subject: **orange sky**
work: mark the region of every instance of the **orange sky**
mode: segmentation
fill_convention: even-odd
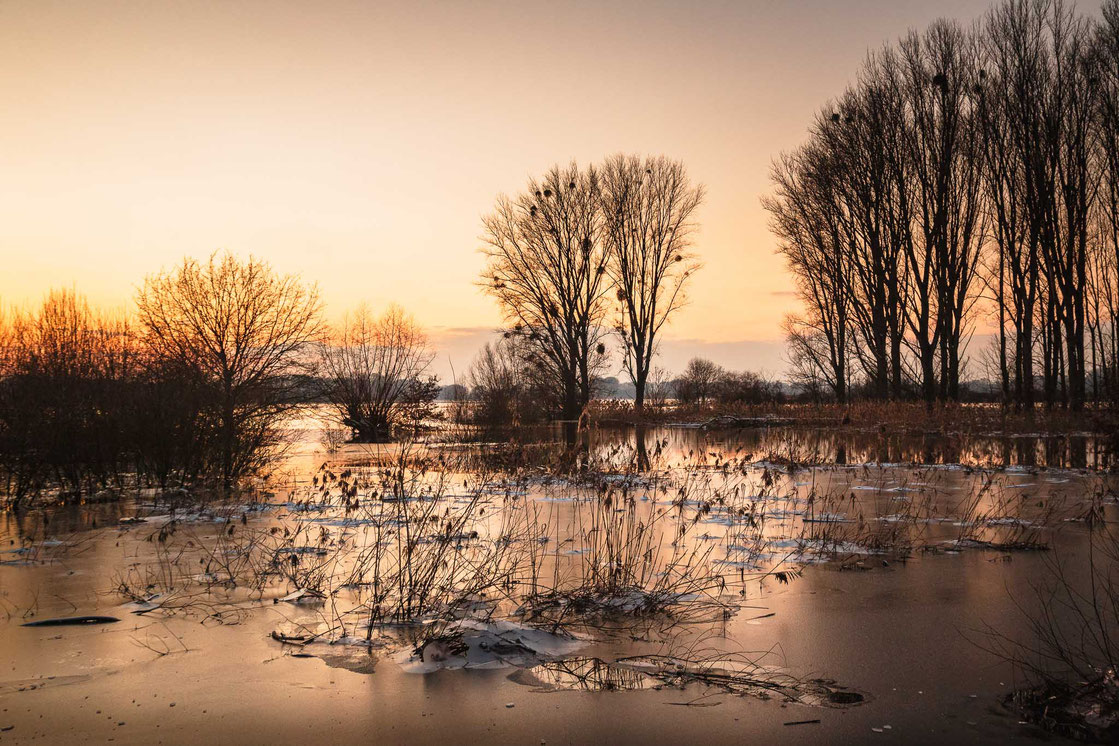
[[[691,285],[691,302],[670,327],[664,349],[666,366],[678,370],[690,354],[705,354],[731,367],[780,368],[780,320],[794,304],[758,198],[768,189],[768,166],[774,155],[801,142],[813,111],[849,83],[867,49],[944,14],[971,21],[985,7],[960,0],[930,4],[921,0],[682,2],[280,2],[210,2],[1,0],[0,10],[0,241],[0,303],[36,302],[51,286],[74,286],[99,304],[125,305],[145,273],[216,249],[255,254],[319,284],[333,317],[364,300],[376,309],[397,301],[428,326],[442,352],[439,372],[446,379],[448,354],[460,372],[499,317],[492,300],[478,293],[480,219],[501,191],[515,191],[554,162],[593,161],[613,152],[660,153],[682,160],[708,190],[696,246],[706,265]]]

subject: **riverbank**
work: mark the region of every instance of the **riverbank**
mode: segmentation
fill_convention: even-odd
[[[601,400],[593,403],[588,410],[589,420],[594,423],[655,424],[682,423],[715,427],[753,427],[779,425],[879,431],[894,434],[1065,434],[1086,433],[1114,436],[1119,428],[1119,412],[1111,408],[1089,407],[1080,412],[1057,409],[1047,410],[1040,407],[1031,412],[1018,411],[993,404],[955,404],[937,405],[931,412],[920,402],[858,402],[844,405],[823,403],[771,403],[744,405],[688,405],[674,404],[647,407],[639,413],[629,401]]]

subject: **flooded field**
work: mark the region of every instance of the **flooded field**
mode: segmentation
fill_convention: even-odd
[[[1043,732],[1004,701],[1024,680],[1007,657],[1006,640],[1035,644],[1039,615],[1077,628],[1076,610],[1053,602],[1052,585],[1063,567],[1077,588],[1098,534],[1119,519],[1109,452],[1092,438],[995,437],[968,442],[768,429],[657,428],[643,431],[640,447],[632,429],[595,431],[579,457],[558,462],[552,444],[513,447],[475,444],[348,445],[328,454],[309,423],[282,469],[258,491],[225,500],[183,493],[127,495],[123,501],[0,515],[0,661],[0,741],[237,742],[306,743],[311,737],[391,743],[499,742],[552,743],[804,742],[1032,742]],[[55,622],[76,617],[111,617],[80,624]]]

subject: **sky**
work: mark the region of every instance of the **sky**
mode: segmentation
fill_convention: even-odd
[[[778,373],[784,369],[780,323],[797,305],[759,200],[768,191],[771,160],[804,140],[813,113],[852,82],[867,51],[944,15],[970,23],[988,7],[973,0],[810,0],[533,2],[219,1],[0,0],[0,304],[35,304],[53,287],[74,287],[97,305],[127,308],[146,274],[219,250],[265,258],[278,270],[318,284],[331,320],[363,301],[375,310],[399,303],[430,331],[441,380],[461,373],[501,321],[496,305],[475,284],[482,267],[481,220],[501,193],[514,193],[554,163],[593,163],[613,153],[660,154],[681,160],[707,191],[694,246],[705,267],[691,281],[688,304],[665,331],[660,366],[677,371],[695,354],[728,366]],[[1093,13],[1099,2],[1081,2],[1079,8]]]

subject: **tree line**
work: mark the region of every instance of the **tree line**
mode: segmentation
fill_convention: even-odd
[[[309,402],[325,403],[329,419],[348,429],[354,441],[386,440],[396,428],[426,417],[439,390],[426,371],[432,356],[422,331],[411,317],[395,306],[376,317],[363,306],[334,326],[324,323],[318,289],[255,258],[242,261],[226,253],[202,262],[188,259],[174,269],[149,276],[137,293],[133,309],[116,313],[97,312],[73,290],[52,291],[37,309],[11,311],[0,318],[0,503],[23,504],[46,491],[84,499],[101,492],[146,486],[164,489],[203,486],[228,489],[265,472],[290,441],[290,421]]]
[[[387,441],[402,429],[442,416],[435,403],[441,389],[429,370],[434,354],[420,325],[397,306],[375,316],[365,305],[327,325],[317,289],[258,260],[217,254],[148,276],[128,312],[100,313],[73,291],[53,291],[37,309],[15,310],[0,318],[0,490],[6,502],[21,503],[45,491],[85,497],[100,491],[147,485],[163,487],[207,485],[229,489],[266,470],[289,440],[284,430],[304,405],[324,403],[330,420],[357,442]],[[597,168],[557,167],[515,199],[500,198],[496,212],[484,219],[487,236],[486,290],[497,297],[510,326],[475,359],[468,376],[477,400],[469,409],[471,423],[513,425],[580,417],[602,369],[611,322],[642,407],[646,396],[659,332],[684,299],[684,283],[698,265],[689,251],[693,212],[702,200],[702,189],[690,183],[682,164],[665,159],[616,156]]]
[[[807,142],[776,160],[772,172],[775,193],[763,200],[804,309],[786,320],[785,328],[794,378],[805,387],[844,401],[858,392],[876,398],[920,397],[929,403],[958,400],[969,361],[997,382],[1004,403],[1030,410],[1038,400],[1079,410],[1088,400],[1119,400],[1119,1],[1106,0],[1100,20],[1086,18],[1060,0],[1006,0],[971,28],[943,19],[869,55],[853,86],[815,115]],[[969,343],[983,324],[995,329],[993,343],[970,360]]]

